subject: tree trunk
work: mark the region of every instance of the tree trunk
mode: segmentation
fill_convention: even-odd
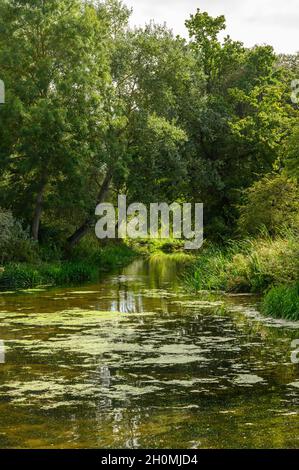
[[[32,225],[32,236],[35,241],[38,241],[39,237],[39,233],[40,221],[42,212],[42,208],[44,192],[46,187],[46,183],[44,180],[41,184],[40,188],[37,195],[34,214]]]
[[[67,240],[69,248],[73,248],[89,231],[94,221],[94,215],[89,216],[86,220]],[[103,202],[109,190],[110,185],[113,175],[112,170],[108,170],[100,190],[97,199],[97,205]]]

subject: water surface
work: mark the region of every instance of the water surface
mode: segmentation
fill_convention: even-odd
[[[34,290],[16,294],[0,294],[0,338],[5,343],[6,363],[0,365],[0,448],[212,448],[260,448],[299,447],[298,398],[299,392],[298,365],[291,363],[291,341],[299,337],[298,324],[265,319],[258,314],[258,299],[248,296],[212,296],[204,293],[193,296],[183,291],[178,275],[178,263],[169,256],[156,261],[138,260],[119,273],[107,277],[97,284],[78,288]]]

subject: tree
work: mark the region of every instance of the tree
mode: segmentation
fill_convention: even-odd
[[[224,17],[212,18],[207,14],[199,11],[186,22],[191,38],[191,47],[197,58],[198,67],[203,68],[205,75],[205,100],[198,98],[188,121],[190,141],[189,146],[190,172],[190,187],[192,196],[206,203],[206,225],[213,227],[223,225],[223,235],[230,233],[236,221],[237,213],[234,208],[240,196],[240,191],[250,186],[258,177],[271,171],[279,155],[281,145],[288,133],[292,116],[291,106],[286,100],[287,85],[284,81],[283,71],[277,67],[277,60],[272,48],[268,46],[257,46],[251,49],[246,49],[243,44],[226,37],[222,43],[218,38],[219,32],[225,28]]]
[[[86,160],[91,157],[91,150],[86,144],[86,137],[88,133],[88,120],[92,114],[94,107],[98,108],[102,100],[102,93],[109,79],[105,41],[107,34],[106,22],[97,13],[91,3],[78,0],[12,0],[6,1],[0,0],[0,65],[7,92],[7,101],[4,111],[1,115],[1,154],[2,166],[10,187],[10,197],[15,203],[14,210],[18,210],[31,220],[33,239],[38,239],[43,206],[53,186],[57,187],[80,168],[84,169]],[[99,120],[98,127],[103,124]]]
[[[239,228],[242,234],[257,235],[261,229],[266,228],[270,235],[274,236],[278,234],[282,227],[295,229],[298,228],[299,218],[299,195],[298,186],[296,182],[282,174],[270,174],[265,176],[245,191],[245,203],[240,208],[240,218],[238,222]]]
[[[295,130],[299,107],[290,100],[290,84],[297,72],[297,56],[276,56],[270,46],[261,46],[248,49],[240,42],[227,37],[221,42],[218,35],[225,29],[225,17],[213,18],[199,9],[186,23],[190,33],[190,42],[175,36],[166,28],[152,23],[143,28],[131,30],[128,25],[130,10],[117,0],[90,1],[70,0],[0,0],[0,58],[1,76],[6,86],[6,104],[0,109],[0,205],[13,211],[14,215],[31,225],[34,239],[44,239],[56,224],[62,240],[72,247],[88,233],[95,220],[95,207],[107,198],[113,201],[116,192],[125,193],[130,201],[137,200],[147,204],[154,201],[175,201],[204,202],[207,233],[211,234],[216,228],[222,238],[232,233],[238,216],[236,209],[243,191],[272,170],[284,170],[290,176],[296,175],[298,134]]]
[[[286,174],[290,177],[296,178],[298,181],[299,177],[299,126],[295,125],[291,134],[287,140],[285,146],[283,150],[283,155],[282,159]]]
[[[131,30],[124,24],[122,29],[115,35],[111,49],[111,73],[113,86],[105,96],[105,108],[110,115],[106,131],[100,140],[106,168],[104,182],[85,219],[69,239],[69,244],[72,246],[79,242],[88,232],[94,221],[94,209],[103,199],[114,185],[117,189],[127,193],[129,198],[146,202],[158,192],[159,196],[165,198],[166,194],[165,188],[170,180],[177,197],[178,186],[173,186],[174,171],[176,171],[179,183],[183,181],[184,164],[179,150],[187,135],[177,122],[178,95],[188,87],[188,66],[190,55],[183,39],[175,38],[166,28],[149,24],[145,29]]]

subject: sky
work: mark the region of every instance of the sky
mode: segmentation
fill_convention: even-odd
[[[246,46],[250,47],[256,44],[271,44],[278,53],[294,53],[299,51],[299,0],[122,0],[126,5],[133,8],[133,14],[131,18],[131,25],[141,26],[153,19],[157,23],[165,23],[177,34],[188,37],[184,23],[191,13],[195,13],[197,8],[206,11],[212,16],[225,15],[227,23],[226,33],[230,35],[233,39],[242,41]]]

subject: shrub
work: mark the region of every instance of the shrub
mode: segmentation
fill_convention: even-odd
[[[23,289],[35,287],[39,285],[59,285],[78,284],[95,280],[97,279],[99,271],[96,266],[81,262],[63,262],[65,263],[55,264],[35,265],[35,266],[24,264],[8,264],[0,274],[0,289],[4,290],[13,289]]]
[[[0,272],[0,289],[22,289],[34,287],[38,285],[58,285],[79,284],[97,280],[100,271],[109,270],[119,266],[123,266],[129,263],[136,254],[133,250],[124,245],[113,245],[100,248],[97,245],[97,250],[89,251],[85,251],[86,259],[81,259],[80,250],[78,254],[79,259],[73,259],[69,261],[49,263],[37,263],[33,265],[22,263],[8,263]]]
[[[101,269],[108,270],[112,269],[115,267],[125,266],[127,264],[137,255],[132,249],[125,245],[118,245],[108,246],[101,249],[95,254],[93,258],[93,262]]]
[[[257,235],[264,226],[271,236],[279,235],[282,226],[295,229],[299,226],[299,191],[298,184],[293,180],[282,174],[277,175],[267,175],[245,191],[245,204],[239,208],[240,212],[240,216],[238,224],[240,232],[244,235]]]
[[[178,252],[184,252],[184,248],[185,240],[181,239],[167,238],[169,239],[154,239],[148,238],[142,239],[134,240],[133,245],[140,254],[149,255],[157,253],[165,253],[172,254]]]
[[[30,288],[41,284],[43,279],[41,275],[36,267],[29,266],[25,264],[11,264],[6,266],[4,270],[0,273],[0,288],[8,290],[9,289],[21,289]]]
[[[20,221],[14,218],[11,212],[0,208],[0,263],[3,264],[11,261],[18,262],[35,262],[38,258],[37,247],[30,237],[28,229],[24,230]]]
[[[285,170],[286,174],[290,175],[295,178],[299,179],[299,167],[298,163],[299,143],[299,125],[297,124],[294,129],[292,133],[286,142],[286,147],[284,151],[285,158],[284,159]]]
[[[80,242],[77,247],[75,247],[69,255],[72,261],[84,261],[96,266],[99,270],[107,270],[114,267],[123,266],[127,264],[136,256],[136,252],[130,247],[122,243],[109,244],[105,245],[101,244],[96,238],[90,236]]]
[[[90,264],[86,262],[62,262],[64,263],[57,264],[41,265],[40,271],[42,278],[45,284],[60,285],[74,284],[78,284],[91,281],[97,279],[99,270],[95,266]]]

